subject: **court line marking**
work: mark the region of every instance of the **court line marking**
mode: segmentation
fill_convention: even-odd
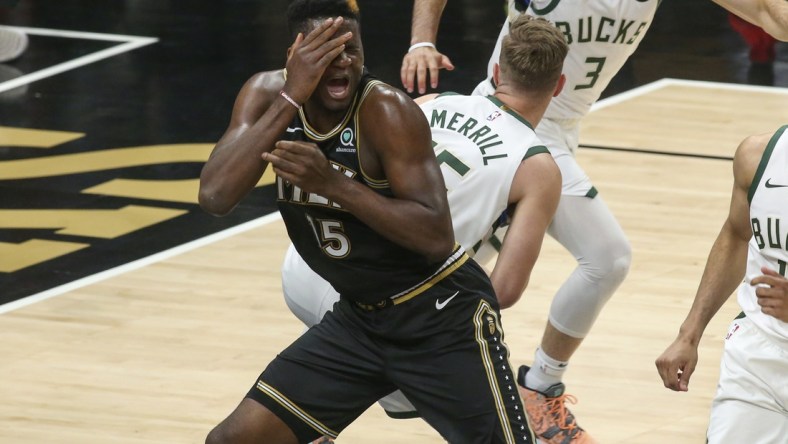
[[[41,28],[34,28],[9,26],[8,28],[15,29],[31,35],[109,41],[122,43],[114,46],[32,72],[10,80],[0,83],[0,93],[22,86],[111,57],[157,42],[159,38],[149,37],[75,31]]]
[[[747,92],[755,92],[784,94],[788,95],[788,88],[773,86],[764,86],[726,83],[668,78],[658,80],[606,98],[601,99],[592,105],[590,112],[605,108],[666,87],[673,86],[685,86],[712,89],[722,89]]]
[[[724,83],[717,82],[664,78],[632,89],[598,101],[591,108],[591,112],[624,102],[643,95],[671,86],[680,86],[711,89],[720,89],[732,91],[753,92],[788,95],[788,88],[782,87]],[[594,145],[580,143],[579,147],[586,149],[603,150],[647,154],[687,157],[703,159],[732,161],[733,157],[665,151],[624,147]]]
[[[7,313],[14,310],[108,279],[178,255],[252,229],[263,226],[281,219],[281,214],[275,212],[204,237],[120,266],[26,297],[0,305],[0,314]],[[681,85],[714,88],[724,88],[747,91],[775,92],[788,94],[788,89],[777,87],[767,87],[675,79],[665,78],[598,101],[592,106],[591,111],[607,107],[671,85]]]
[[[648,154],[665,156],[683,157],[710,160],[716,160],[733,161],[733,156],[724,156],[700,154],[676,152],[634,148],[630,147],[620,147],[585,144],[580,143],[579,147],[586,149],[631,153],[642,154]]]
[[[281,219],[279,211],[260,217],[232,227],[151,255],[86,277],[52,288],[36,294],[0,305],[0,314],[2,314],[46,300],[83,287],[156,263],[253,229],[263,226]]]

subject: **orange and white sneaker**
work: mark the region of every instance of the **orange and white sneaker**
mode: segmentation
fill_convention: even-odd
[[[597,444],[597,442],[592,438],[578,425],[574,416],[566,406],[566,402],[576,403],[576,397],[564,393],[566,386],[562,383],[558,383],[551,386],[544,392],[529,389],[525,387],[525,376],[530,368],[526,366],[520,366],[518,374],[519,391],[532,426],[539,442],[543,444]]]

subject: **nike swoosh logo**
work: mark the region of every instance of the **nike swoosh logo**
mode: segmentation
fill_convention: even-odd
[[[442,310],[452,299],[458,295],[459,291],[457,291],[457,292],[442,302],[437,299],[436,298],[435,306],[437,310]]]
[[[286,130],[286,132],[291,133],[293,133],[297,131],[303,131],[303,128],[299,127],[288,127]]]
[[[771,184],[770,182],[771,178],[768,178],[765,184],[766,188],[773,188],[788,187],[788,185],[775,184]]]

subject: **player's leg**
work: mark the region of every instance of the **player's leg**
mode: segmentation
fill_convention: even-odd
[[[205,440],[206,444],[222,444],[226,443],[241,444],[253,444],[261,442],[261,439],[265,439],[269,442],[274,442],[284,444],[299,444],[295,434],[285,423],[264,406],[249,398],[244,398],[232,413],[211,431]]]
[[[317,324],[339,299],[339,295],[328,282],[311,269],[291,244],[286,253],[282,267],[282,284],[285,301],[291,311],[305,324],[307,328]],[[380,404],[388,415],[393,418],[414,418],[419,416],[414,407],[401,392],[396,391],[380,400]]]
[[[580,345],[592,326],[603,306],[625,277],[630,261],[629,245],[619,226],[599,196],[594,198],[563,195],[549,233],[571,252],[578,261],[578,265],[553,298],[547,323],[540,346],[535,353],[532,366],[521,369],[520,382],[525,386],[521,393],[537,432],[545,442],[558,442],[589,443],[593,441],[587,433],[579,427],[565,404],[569,399],[562,381],[571,357]]]
[[[239,442],[291,442],[306,443],[324,436],[333,438],[377,400],[396,388],[385,378],[377,344],[370,340],[365,331],[358,329],[355,321],[347,317],[341,307],[350,303],[342,301],[334,307],[338,312],[328,312],[320,323],[309,329],[274,359],[260,376],[237,409],[211,432],[208,438],[208,443]]]
[[[549,320],[542,343],[542,348],[549,356],[558,361],[567,361],[590,331],[602,308],[626,277],[631,261],[631,248],[620,226],[600,196],[594,198],[564,195],[561,199],[555,217],[547,232],[576,257],[578,265],[554,296],[550,309]]]
[[[619,224],[574,157],[573,152],[578,143],[577,124],[563,124],[544,118],[537,128],[537,134],[550,150],[562,174],[562,197],[548,232],[554,238],[576,258],[577,266],[555,294],[551,306],[545,331],[531,367],[525,369],[522,380],[527,388],[522,393],[531,417],[540,419],[535,425],[537,432],[553,434],[555,442],[560,442],[562,434],[574,437],[573,442],[592,442],[590,437],[577,425],[565,404],[566,397],[562,380],[570,359],[592,327],[602,308],[625,278],[631,262],[631,247]],[[569,418],[568,424],[563,418]]]
[[[739,442],[746,443],[769,443],[784,442],[788,434],[788,389],[785,383],[785,378],[788,373],[788,351],[764,336],[748,318],[741,318],[732,322],[726,341],[720,369],[720,377],[717,392],[713,401],[707,437],[709,444],[718,444]]]
[[[518,391],[498,313],[498,305],[486,274],[475,262],[469,261],[464,266],[420,295],[407,302],[407,310],[396,312],[389,321],[403,329],[402,336],[411,339],[397,343],[386,351],[386,360],[391,378],[414,404],[423,418],[450,443],[534,443],[535,438],[530,429]]]

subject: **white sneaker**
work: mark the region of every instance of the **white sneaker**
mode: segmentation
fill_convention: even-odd
[[[8,62],[17,58],[25,51],[28,45],[28,37],[24,32],[14,29],[6,27],[0,27],[0,63]]]

